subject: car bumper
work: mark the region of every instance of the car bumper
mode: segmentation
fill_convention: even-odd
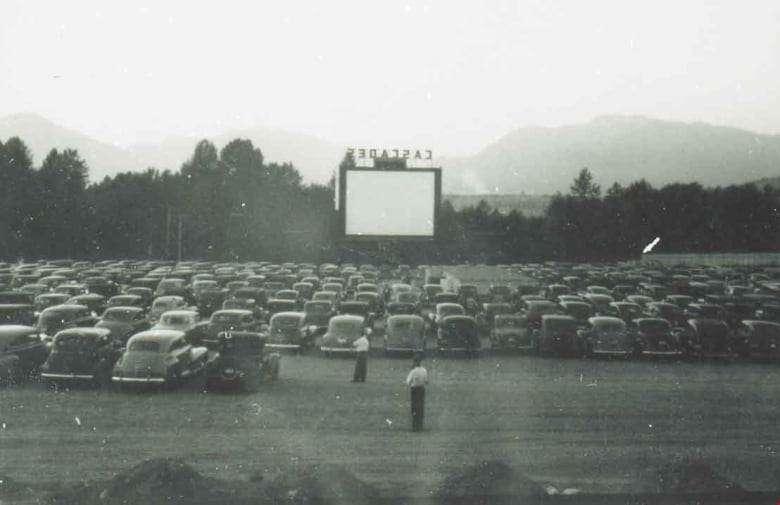
[[[45,372],[40,374],[41,378],[53,380],[94,380],[94,374],[73,374],[51,373]]]
[[[355,354],[358,352],[353,348],[341,347],[325,346],[321,346],[320,349],[323,352],[334,353],[351,354]]]
[[[135,383],[158,384],[166,383],[166,379],[161,377],[133,377],[117,376],[113,376],[112,379],[113,382],[122,383]]]
[[[300,344],[294,344],[274,343],[266,343],[265,346],[266,348],[285,349],[301,349],[303,346]]]

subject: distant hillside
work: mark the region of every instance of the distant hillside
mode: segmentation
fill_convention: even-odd
[[[474,156],[447,159],[443,164],[447,170],[445,191],[451,193],[517,193],[550,194],[568,191],[569,184],[581,168],[588,167],[605,190],[614,182],[626,184],[643,177],[655,186],[676,182],[699,182],[706,186],[726,185],[747,182],[780,175],[780,136],[759,134],[735,128],[657,120],[639,117],[606,116],[597,118],[588,123],[554,128],[519,128]]]
[[[775,189],[780,189],[780,176],[776,177],[766,178],[761,179],[753,182],[754,185],[760,188],[764,188],[767,185]]]
[[[503,194],[478,194],[474,195],[456,194],[444,194],[442,199],[451,203],[456,210],[461,210],[467,207],[475,207],[483,200],[493,209],[497,210],[503,214],[507,214],[514,210],[520,212],[529,217],[536,216],[541,216],[545,212],[551,197],[547,195]]]
[[[199,138],[175,137],[153,145],[136,145],[124,148],[95,140],[79,132],[62,127],[34,114],[15,114],[0,119],[0,142],[17,135],[25,142],[32,152],[37,167],[51,149],[75,148],[88,163],[90,181],[94,182],[123,171],[140,171],[152,167],[162,170],[167,169],[177,171],[192,154]],[[243,130],[234,130],[210,139],[220,149],[231,140],[238,138],[247,138],[260,148],[268,162],[292,162],[307,182],[327,182],[343,157],[345,149],[313,136],[267,129],[256,128]]]

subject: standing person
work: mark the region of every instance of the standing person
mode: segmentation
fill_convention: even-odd
[[[352,382],[365,382],[367,370],[367,359],[369,347],[369,340],[364,333],[361,337],[355,340],[352,345],[356,348],[357,355]]]
[[[412,431],[422,431],[423,427],[425,394],[425,386],[428,382],[427,371],[421,364],[421,357],[415,357],[413,369],[409,373],[406,380],[407,384],[410,388],[412,427]]]

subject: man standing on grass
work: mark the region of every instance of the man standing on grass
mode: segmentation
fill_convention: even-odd
[[[410,389],[411,404],[412,426],[412,431],[422,431],[423,427],[425,392],[425,386],[428,382],[427,371],[421,364],[421,357],[414,357],[414,366],[407,376],[406,382]]]
[[[351,344],[356,348],[357,355],[352,382],[365,382],[367,370],[367,359],[369,347],[369,341],[365,334],[360,337]]]

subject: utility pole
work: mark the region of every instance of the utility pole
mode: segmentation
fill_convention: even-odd
[[[166,205],[166,227],[165,250],[165,256],[166,260],[170,258],[171,254],[170,242],[171,228],[171,210],[170,205]]]

